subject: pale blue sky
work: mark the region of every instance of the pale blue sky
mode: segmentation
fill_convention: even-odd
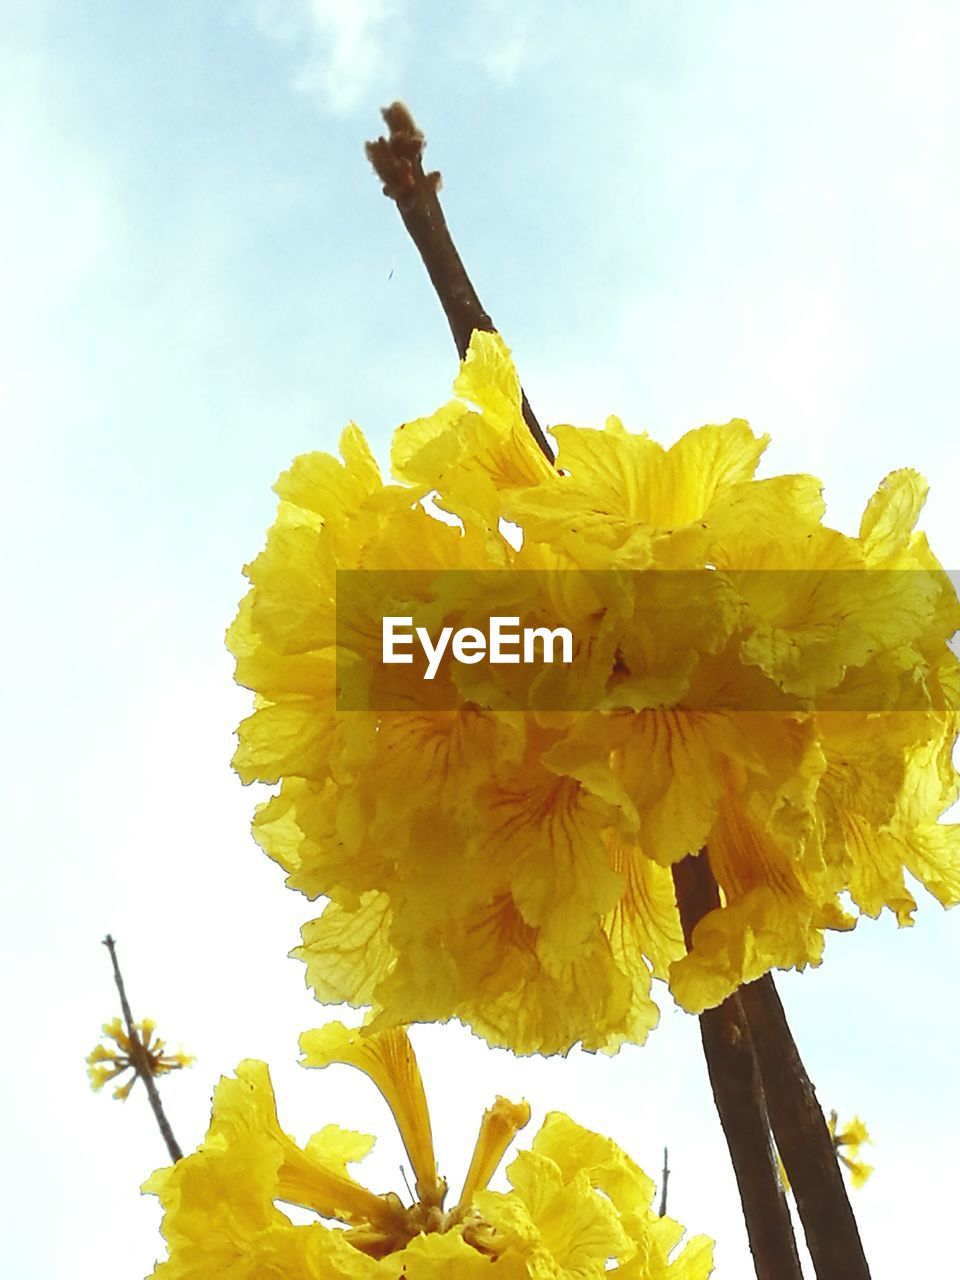
[[[923,522],[944,563],[960,565],[957,351],[960,200],[960,10],[952,3],[707,0],[585,5],[304,0],[256,3],[0,0],[0,207],[5,549],[5,967],[4,1273],[22,1280],[139,1278],[158,1256],[157,1209],[136,1187],[164,1155],[141,1097],[122,1107],[87,1091],[82,1059],[116,1004],[101,936],[115,932],[135,1006],[200,1059],[164,1091],[182,1144],[200,1140],[212,1083],[246,1054],[272,1062],[284,1124],[303,1138],[331,1118],[389,1133],[385,1109],[351,1073],[303,1073],[295,1067],[297,1033],[324,1018],[286,954],[307,911],[246,834],[254,798],[228,772],[232,730],[249,703],[233,686],[222,636],[273,511],[273,479],[298,451],[334,447],[340,427],[354,417],[384,454],[390,429],[445,400],[455,369],[453,348],[421,267],[362,156],[382,103],[402,95],[426,131],[449,219],[486,305],[508,337],[541,420],[596,423],[610,411],[668,441],[690,426],[742,415],[773,436],[766,471],[811,470],[825,479],[833,518],[847,528],[887,470],[915,464],[934,484]],[[941,1272],[954,1215],[950,1144],[957,1139],[957,922],[925,899],[912,933],[881,923],[830,941],[823,969],[780,984],[823,1104],[863,1115],[875,1136],[876,1176],[855,1201],[876,1280]],[[616,1137],[652,1174],[671,1145],[671,1210],[692,1229],[717,1236],[720,1280],[750,1274],[731,1174],[708,1095],[694,1021],[669,1009],[649,1044],[612,1060],[514,1061],[451,1027],[419,1034],[444,1170],[455,1184],[492,1093],[527,1095],[538,1119],[551,1106]],[[392,1136],[375,1156],[375,1186],[398,1184],[399,1144]]]

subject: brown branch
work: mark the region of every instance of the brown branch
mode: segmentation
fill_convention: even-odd
[[[668,1184],[670,1173],[668,1162],[668,1149],[665,1145],[664,1149],[661,1192],[658,1213],[660,1217],[666,1216],[667,1210],[667,1200]]]
[[[163,1108],[153,1075],[147,1060],[143,1043],[137,1032],[118,963],[115,940],[109,933],[102,943],[107,947],[112,961],[114,977],[131,1046],[131,1062],[137,1075],[143,1080],[152,1110],[171,1159],[174,1163],[182,1159],[182,1151],[174,1136]]]
[[[787,1200],[778,1174],[763,1091],[748,1026],[739,998],[735,993],[716,1008],[705,1011],[699,1016],[701,1039],[714,1098],[736,1176],[757,1280],[803,1280]],[[674,883],[687,949],[691,947],[694,927],[707,913],[720,905],[717,887],[705,854],[687,857],[673,866]]]
[[[424,137],[404,104],[396,102],[381,111],[390,133],[366,144],[366,153],[383,185],[384,194],[395,202],[405,226],[418,250],[447,318],[461,361],[465,356],[474,330],[495,332],[493,322],[482,306],[449,232],[438,197],[441,175],[437,172],[424,173],[423,163]],[[524,392],[521,389],[523,418],[535,441],[547,460],[554,462],[553,452]]]
[[[700,1016],[701,1034],[711,1082],[741,1193],[749,1238],[759,1280],[802,1280],[789,1212],[776,1167],[762,1087],[746,1020],[736,996]],[[420,254],[445,313],[461,360],[465,356],[473,331],[494,331],[495,326],[478,298],[450,234],[438,198],[440,173],[423,171],[424,138],[404,105],[396,102],[382,112],[389,134],[367,144],[366,153],[383,184],[384,194],[396,203],[399,213]],[[719,902],[717,889],[705,857],[687,858],[673,870],[688,947],[694,925]],[[538,447],[552,463],[555,457],[526,397],[522,392],[522,415]],[[666,1153],[660,1212],[666,1211]]]
[[[818,1280],[869,1280],[870,1274],[833,1140],[788,1025],[772,976],[768,975],[741,988],[739,996],[750,1027],[775,1138],[793,1192]]]

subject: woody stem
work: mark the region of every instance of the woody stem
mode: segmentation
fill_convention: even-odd
[[[750,1028],[775,1139],[789,1178],[818,1280],[869,1280],[870,1274],[832,1137],[787,1022],[773,979],[770,975],[743,987],[738,994]]]
[[[109,952],[128,1036],[131,1044],[131,1061],[138,1076],[143,1080],[158,1127],[166,1145],[171,1161],[176,1162],[182,1159],[182,1151],[176,1140],[163,1108],[153,1075],[146,1060],[144,1046],[136,1029],[117,958],[115,941],[109,933],[103,941]]]
[[[746,1018],[736,995],[700,1016],[701,1036],[714,1095],[738,1180],[758,1280],[803,1280],[785,1196],[777,1173],[764,1097]],[[438,199],[439,173],[424,173],[422,160],[425,140],[404,104],[394,103],[382,112],[389,134],[367,144],[367,155],[420,254],[445,313],[460,357],[466,354],[473,331],[493,331],[493,322],[482,306],[450,234]],[[719,903],[716,885],[704,858],[688,858],[674,869],[680,911],[689,947],[693,928],[702,916]],[[522,415],[537,445],[552,463],[554,455],[524,393]]]
[[[668,1148],[664,1146],[664,1151],[660,1198],[658,1210],[658,1215],[662,1217],[666,1216],[667,1210],[668,1184],[670,1174]]]
[[[440,183],[439,172],[425,173],[423,167],[424,138],[404,104],[396,102],[381,112],[388,127],[388,136],[366,143],[366,153],[383,185],[384,194],[395,202],[404,224],[420,255],[447,318],[460,358],[465,358],[472,333],[476,330],[492,332],[496,327],[482,306],[450,234],[437,194]],[[521,392],[523,417],[534,440],[547,459],[553,462],[553,453],[527,399],[525,392]]]
[[[704,1011],[699,1018],[702,1044],[714,1098],[737,1181],[757,1280],[803,1280],[786,1197],[778,1175],[766,1104],[749,1027],[738,994],[733,994],[718,1007]],[[673,868],[674,885],[687,948],[691,947],[694,927],[707,913],[720,905],[718,890],[704,854],[686,857]]]

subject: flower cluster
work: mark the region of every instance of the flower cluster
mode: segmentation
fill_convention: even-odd
[[[530,1149],[517,1155],[507,1170],[510,1191],[491,1191],[488,1184],[515,1135],[529,1121],[530,1106],[498,1099],[485,1115],[457,1205],[445,1209],[446,1183],[438,1176],[431,1127],[419,1070],[405,1029],[365,1035],[335,1023],[302,1036],[305,1066],[353,1065],[373,1079],[393,1111],[415,1174],[416,1199],[407,1206],[396,1193],[374,1194],[353,1177],[348,1167],[368,1154],[374,1139],[329,1124],[301,1147],[280,1128],[267,1066],[249,1059],[216,1088],[209,1134],[197,1152],[154,1174],[144,1186],[162,1200],[169,1258],[154,1271],[159,1280],[205,1280],[209,1277],[322,1276],[337,1280],[441,1280],[447,1276],[524,1280],[615,1275],[627,1280],[706,1280],[712,1265],[712,1245],[698,1236],[675,1254],[684,1229],[652,1211],[653,1183],[612,1141],[582,1128],[560,1113],[549,1114]],[[295,1224],[276,1202],[304,1207],[317,1215],[315,1221]]]
[[[166,1053],[166,1042],[155,1034],[155,1022],[148,1018],[133,1024],[134,1038],[130,1035],[118,1017],[103,1025],[103,1036],[113,1042],[114,1047],[98,1043],[87,1057],[88,1075],[93,1089],[99,1091],[109,1081],[119,1077],[128,1070],[132,1072],[130,1079],[115,1089],[113,1095],[116,1099],[125,1100],[139,1077],[148,1075],[154,1077],[190,1066],[195,1058],[182,1052]]]
[[[960,625],[957,595],[915,526],[926,488],[914,471],[892,473],[869,502],[856,537],[826,527],[820,484],[809,475],[754,477],[765,443],[743,421],[693,430],[668,449],[610,419],[603,430],[556,427],[557,466],[542,457],[522,422],[518,379],[500,337],[476,333],[455,387],[458,398],[396,432],[391,460],[396,483],[385,483],[357,427],[343,433],[342,462],[324,453],[301,456],[276,484],[281,506],[263,553],[246,569],[252,586],[229,633],[239,681],[256,692],[256,711],[242,725],[235,765],[243,780],[282,784],[255,817],[254,834],[297,891],[328,903],[304,928],[301,955],[318,999],[372,1007],[375,1027],[459,1017],[492,1043],[531,1053],[641,1042],[658,1018],[650,977],[664,978],[683,1007],[698,1012],[771,969],[819,963],[826,929],[846,929],[887,907],[906,925],[915,907],[909,876],[947,905],[960,900],[960,838],[938,819],[958,793],[951,763],[960,678],[947,641]],[[426,611],[438,625],[461,618],[463,602],[449,595],[450,570],[484,574],[514,592],[519,570],[530,571],[531,598],[502,602],[506,612],[573,624],[579,708],[527,712],[522,682],[553,677],[514,666],[454,672],[456,698],[429,707],[337,713],[337,696],[379,643],[369,601],[336,587],[343,569],[375,575],[416,569],[418,598],[393,612]],[[686,954],[670,869],[681,857],[708,857],[722,903],[698,925]],[[687,572],[700,574],[695,592],[680,588]]]

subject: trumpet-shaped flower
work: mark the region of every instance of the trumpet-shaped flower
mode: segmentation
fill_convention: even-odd
[[[126,1100],[137,1079],[147,1075],[154,1077],[190,1066],[195,1058],[182,1052],[167,1053],[165,1041],[155,1034],[155,1022],[148,1018],[134,1024],[132,1038],[118,1017],[103,1025],[103,1037],[113,1042],[112,1046],[98,1043],[86,1058],[88,1074],[93,1089],[98,1092],[107,1082],[120,1076],[128,1070],[132,1072],[130,1078],[114,1090],[113,1097],[120,1100]]]
[[[517,1156],[507,1170],[510,1191],[491,1191],[488,1184],[517,1132],[529,1122],[530,1106],[499,1098],[483,1117],[473,1156],[455,1206],[445,1207],[446,1185],[437,1172],[431,1128],[418,1066],[404,1028],[373,1034],[351,1031],[337,1023],[303,1035],[304,1066],[350,1063],[372,1079],[392,1109],[415,1174],[416,1197],[407,1205],[398,1194],[370,1192],[348,1169],[370,1151],[374,1139],[329,1124],[301,1147],[280,1128],[267,1065],[252,1060],[239,1064],[235,1079],[223,1079],[215,1091],[210,1129],[199,1151],[152,1175],[144,1187],[162,1200],[169,1258],[154,1269],[159,1280],[205,1280],[214,1274],[228,1280],[299,1280],[310,1275],[338,1280],[440,1280],[446,1277],[490,1277],[494,1280],[585,1280],[613,1274],[628,1280],[705,1280],[712,1270],[712,1244],[697,1236],[676,1256],[682,1226],[652,1211],[653,1184],[619,1147],[558,1113],[548,1115],[531,1148]],[[295,1223],[283,1210],[284,1203],[313,1211],[314,1221]]]
[[[500,337],[476,333],[448,405],[397,430],[391,455],[395,482],[385,483],[357,427],[341,438],[342,461],[321,453],[298,458],[278,482],[279,512],[263,552],[246,570],[252,586],[228,635],[240,682],[256,691],[255,712],[241,725],[235,765],[243,780],[280,785],[255,816],[254,835],[299,892],[326,905],[304,928],[299,953],[318,999],[371,1007],[377,1027],[458,1016],[494,1044],[547,1053],[642,1041],[659,1016],[650,981],[663,978],[683,1007],[697,1012],[770,970],[820,963],[826,933],[887,910],[911,924],[919,883],[947,906],[960,900],[960,830],[939,820],[958,793],[950,754],[957,732],[958,664],[946,641],[960,626],[957,596],[915,525],[927,489],[914,471],[893,472],[870,500],[856,536],[827,527],[819,482],[804,474],[755,478],[765,443],[742,421],[692,430],[668,449],[610,419],[603,430],[556,427],[557,466],[540,455],[521,418],[519,381]],[[408,616],[433,635],[463,627],[482,612],[572,631],[570,665],[445,663],[428,683],[415,667],[381,663],[381,617]],[[670,867],[688,854],[708,859],[721,899],[684,946]]]

